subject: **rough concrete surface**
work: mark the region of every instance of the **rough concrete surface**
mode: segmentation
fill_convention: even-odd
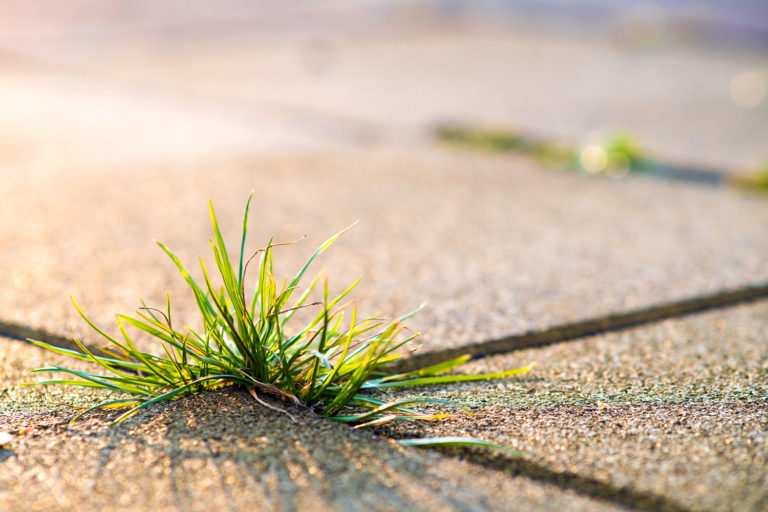
[[[68,0],[42,7],[10,1],[0,12],[0,334],[78,336],[88,343],[101,343],[67,301],[72,294],[96,323],[114,333],[114,312],[131,313],[143,300],[158,306],[170,291],[176,325],[196,323],[191,293],[153,238],[166,242],[197,275],[196,257],[208,255],[211,230],[205,201],[212,199],[231,251],[237,246],[244,199],[254,189],[248,251],[262,248],[273,234],[278,242],[309,238],[275,251],[277,277],[290,275],[329,235],[359,221],[319,262],[336,292],[361,275],[360,312],[398,315],[428,303],[409,325],[422,333],[423,350],[438,354],[445,348],[768,282],[768,200],[756,195],[634,176],[618,181],[542,168],[529,158],[472,154],[436,147],[431,138],[434,123],[445,121],[498,125],[576,144],[589,140],[595,130],[629,130],[657,157],[667,162],[743,171],[768,159],[766,101],[740,108],[733,97],[733,80],[744,71],[764,86],[768,70],[765,52],[676,44],[636,45],[591,36],[464,24],[414,23],[411,1],[378,18],[348,3],[255,15],[247,1],[221,4],[130,2]],[[228,389],[157,405],[113,428],[107,422],[117,411],[101,412],[70,425],[67,420],[106,395],[85,389],[22,387],[43,377],[28,371],[64,359],[16,339],[0,336],[0,510],[509,510],[763,511],[768,509],[767,308],[765,301],[474,361],[460,371],[478,373],[537,363],[531,374],[499,382],[441,386],[398,392],[452,399],[467,409],[442,422],[389,425],[364,433],[291,407],[296,420],[258,405],[242,390]],[[390,437],[428,434],[476,436],[516,447],[524,457],[465,450],[419,451],[396,444]]]
[[[304,257],[330,232],[356,218],[362,221],[323,262],[334,282],[369,275],[362,294],[369,306],[402,311],[426,297],[433,305],[418,318],[429,350],[500,334],[750,282],[765,275],[765,234],[759,222],[768,207],[761,199],[718,190],[694,189],[652,181],[607,182],[531,168],[524,162],[439,152],[348,151],[331,155],[262,158],[210,167],[102,174],[82,170],[77,181],[56,172],[3,177],[9,200],[3,203],[4,217],[19,219],[3,226],[12,287],[2,290],[6,318],[56,332],[68,331],[95,341],[64,298],[74,293],[94,318],[108,326],[113,311],[130,311],[142,296],[158,301],[169,288],[183,318],[191,306],[171,265],[151,243],[152,235],[166,242],[188,261],[205,252],[204,241],[210,236],[204,199],[212,197],[230,237],[235,238],[245,191],[256,188],[253,227],[258,241],[274,229],[279,240],[294,239],[305,231],[326,233],[295,249]],[[489,466],[539,481],[558,480],[561,470],[577,477],[559,486],[612,503],[727,510],[735,498],[757,511],[762,499],[765,420],[758,402],[766,399],[764,337],[764,304],[728,313],[714,312],[700,320],[671,321],[639,330],[482,360],[465,370],[473,372],[538,362],[537,370],[525,378],[498,385],[426,391],[465,399],[479,411],[467,420],[436,425],[434,432],[470,434],[512,444],[524,452],[528,466],[492,459]],[[99,467],[62,473],[61,463],[82,452],[82,459],[106,460],[100,449],[116,443],[113,431],[88,422],[95,431],[94,452],[80,441],[41,460],[37,449],[81,435],[62,427],[49,437],[22,438],[17,458],[7,458],[5,475],[29,479],[43,466],[60,495],[97,507],[109,496],[127,496],[121,482],[93,483],[98,492],[78,494],[78,481],[93,481]],[[160,412],[134,424],[133,444],[107,459],[128,463],[170,465],[170,480],[141,476],[164,487],[128,502],[142,509],[166,504],[165,491],[195,503],[191,479],[175,484],[174,456],[143,448]],[[39,401],[88,403],[89,397],[72,390],[53,390],[41,396],[10,385],[3,394],[10,429],[24,428],[51,414],[58,419],[72,413]],[[342,487],[316,491],[315,499],[344,508]],[[24,352],[21,368],[40,366],[38,349],[7,341]],[[246,479],[219,489],[222,495],[253,482],[234,468],[223,477]],[[291,506],[281,494],[266,492],[274,507]],[[229,416],[220,416],[214,428],[230,428]],[[299,261],[292,248],[284,249],[294,269]],[[186,416],[168,412],[167,421],[184,423]],[[480,507],[504,509],[504,502],[481,502]],[[467,502],[485,497],[480,483]],[[162,411],[187,410],[174,404],[157,408]],[[537,507],[549,506],[549,498],[533,499]],[[155,443],[168,447],[175,433]],[[430,496],[450,496],[446,486]],[[263,410],[250,408],[249,415],[263,417]],[[443,508],[438,500],[424,508]],[[40,509],[52,504],[41,496]],[[484,197],[481,207],[471,198]]]
[[[507,382],[445,387],[436,395],[470,407],[472,415],[458,414],[453,420],[410,430],[411,435],[462,432],[513,446],[524,453],[528,464],[506,465],[509,471],[579,475],[575,486],[589,487],[591,479],[608,485],[610,490],[627,489],[641,496],[662,498],[657,503],[693,510],[764,510],[768,503],[768,377],[766,336],[768,324],[768,306],[764,302],[670,321],[652,326],[478,360],[464,368],[469,373],[495,371],[534,361],[538,364],[530,374]],[[405,426],[394,431],[401,435],[410,429]]]
[[[114,427],[109,427],[109,414],[99,413],[71,424],[67,421],[77,410],[45,404],[76,399],[83,406],[99,398],[93,393],[19,388],[19,382],[30,381],[28,371],[48,361],[63,362],[61,358],[20,342],[0,338],[3,345],[0,431],[14,433],[14,439],[0,450],[0,507],[4,510],[47,511],[82,510],[254,510],[435,510],[513,510],[521,507],[533,510],[617,510],[617,506],[522,477],[512,478],[500,471],[481,467],[460,460],[397,445],[394,441],[351,429],[306,411],[289,408],[296,420],[258,405],[245,391],[223,390],[161,404]]]

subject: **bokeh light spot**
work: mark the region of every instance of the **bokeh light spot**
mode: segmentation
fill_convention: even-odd
[[[604,148],[600,145],[596,144],[592,144],[585,147],[581,152],[579,160],[582,168],[586,171],[593,173],[598,173],[604,171],[608,163],[608,156]]]

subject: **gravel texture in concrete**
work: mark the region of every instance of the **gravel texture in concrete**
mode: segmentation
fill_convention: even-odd
[[[546,483],[532,481],[431,452],[403,447],[391,440],[349,428],[304,410],[289,408],[296,420],[258,405],[246,392],[228,389],[157,405],[112,428],[108,420],[116,413],[98,413],[71,424],[67,421],[77,410],[45,402],[74,401],[84,407],[99,397],[92,393],[19,388],[19,383],[28,380],[28,371],[46,360],[60,362],[60,357],[43,354],[38,348],[1,338],[4,348],[0,369],[3,384],[0,393],[0,431],[13,434],[0,448],[0,509],[7,510],[43,511],[90,510],[258,510],[444,510],[467,511],[524,509],[546,511],[567,510],[620,510],[615,505]]]
[[[276,276],[290,275],[324,239],[357,220],[361,222],[319,261],[337,292],[361,274],[360,312],[397,315],[428,302],[411,324],[431,351],[768,281],[768,201],[755,196],[633,177],[616,182],[544,169],[527,158],[469,154],[429,146],[435,123],[445,121],[502,125],[534,136],[586,143],[596,130],[630,130],[655,156],[673,162],[741,171],[768,159],[766,101],[739,107],[742,78],[764,85],[768,62],[760,53],[703,51],[695,45],[641,48],[584,38],[474,27],[387,31],[355,10],[324,10],[325,31],[291,22],[297,34],[253,33],[258,19],[231,24],[231,11],[191,6],[182,16],[167,6],[156,11],[139,5],[116,21],[109,9],[84,16],[75,3],[61,3],[52,17],[31,15],[28,27],[22,7],[0,21],[0,137],[0,336],[20,325],[100,344],[66,299],[71,293],[97,324],[114,333],[114,312],[130,313],[142,302],[159,305],[170,290],[176,325],[197,325],[192,296],[153,238],[163,241],[198,275],[196,257],[209,254],[206,200],[213,200],[231,250],[237,246],[244,199],[254,189],[249,253],[275,240],[310,239],[276,250]],[[387,426],[375,432],[356,431],[292,407],[296,420],[256,404],[246,392],[231,388],[157,405],[115,427],[108,426],[111,410],[69,425],[73,413],[105,397],[102,391],[20,386],[42,378],[29,370],[64,359],[17,340],[0,337],[0,510],[462,510],[767,510],[768,506],[768,394],[765,302],[475,361],[462,370],[473,374],[538,363],[529,375],[501,382],[442,386],[397,393],[452,398],[467,409],[442,422]],[[439,453],[404,448],[389,437],[425,435],[478,436],[519,448],[524,458],[461,449]]]
[[[424,389],[422,393],[455,400],[471,409],[471,416],[460,412],[454,418],[441,423],[393,429],[399,434],[456,434],[477,436],[513,446],[525,454],[527,463],[507,466],[507,470],[528,473],[579,475],[575,486],[589,487],[593,480],[607,484],[609,489],[629,489],[641,501],[651,494],[690,510],[764,510],[768,503],[768,351],[766,347],[768,304],[764,302],[665,322],[654,326],[478,360],[465,367],[468,373],[490,371],[536,360],[538,366],[527,376],[505,382]]]

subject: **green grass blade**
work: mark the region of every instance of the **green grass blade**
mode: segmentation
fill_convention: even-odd
[[[459,375],[435,376],[397,381],[393,381],[376,383],[375,381],[366,384],[363,389],[376,388],[389,388],[448,383],[483,381],[499,379],[527,372],[534,366],[530,365],[529,366],[502,372],[476,375]]]
[[[289,289],[293,289],[300,281],[313,261],[337,240],[348,231],[357,224],[357,221],[343,230],[337,233],[325,241],[313,254],[293,279],[289,285]],[[282,309],[284,302],[278,305]],[[286,296],[285,301],[287,301],[289,296]]]
[[[252,199],[254,195],[254,191],[251,191],[248,197],[246,204],[243,220],[242,234],[240,251],[239,260],[239,271],[238,269],[239,282],[242,283],[244,276],[244,270],[243,266],[245,246],[246,240],[248,220],[249,216],[249,211]]]
[[[203,290],[192,277],[185,267],[170,249],[157,240],[157,245],[166,253],[173,262],[191,289],[192,289],[195,296],[198,307],[203,316],[204,320],[216,316],[215,311],[208,298]]]
[[[471,354],[465,354],[454,359],[419,369],[414,371],[393,375],[389,375],[377,380],[383,382],[395,381],[409,379],[429,375],[433,375],[445,372],[468,362],[471,358]]]
[[[203,261],[200,261],[205,281],[213,302],[218,311],[220,316],[228,328],[227,332],[238,350],[246,362],[249,362],[251,367],[259,371],[261,367],[260,361],[251,353],[249,347],[241,337],[229,312],[226,302],[221,298],[217,298]]]
[[[59,366],[60,365],[51,364],[49,369],[45,371],[54,371],[66,373],[69,373],[91,382],[97,386],[90,386],[93,387],[100,387],[106,389],[141,395],[151,394],[145,390],[135,386],[129,385],[126,383],[116,383],[110,382],[113,378],[101,375],[84,372]]]
[[[64,379],[54,379],[39,382],[27,383],[22,384],[25,386],[48,385],[65,385],[114,390],[116,389],[112,387],[107,387],[99,383],[86,380]],[[40,368],[38,369],[31,370],[31,373],[46,372],[58,372],[63,370],[55,368]]]
[[[217,246],[221,253],[221,257],[224,264],[225,263],[227,268],[232,269],[229,259],[225,244],[214,212],[213,205],[211,201],[209,201],[209,212],[212,225],[213,228]]]
[[[451,402],[444,400],[425,397],[417,397],[392,401],[380,405],[367,412],[356,415],[336,416],[330,418],[340,422],[358,422],[367,420],[388,411],[393,410],[397,411],[403,414],[414,415],[421,414],[417,411],[413,411],[409,409],[404,409],[404,406],[420,403],[428,403],[451,404]]]
[[[116,345],[121,346],[119,342],[107,334],[102,330],[95,325],[84,313],[75,300],[71,295],[70,299],[79,314],[89,326],[99,334],[110,342]]]
[[[39,347],[50,351],[56,353],[77,359],[86,361],[90,361],[91,357],[83,353],[69,349],[64,348],[41,341],[28,338],[27,341]],[[145,367],[140,363],[133,362],[98,356],[101,360],[114,366],[118,366],[135,371],[143,369]]]
[[[95,406],[86,409],[78,414],[70,420],[70,424],[76,421],[85,415],[89,413],[100,409],[107,408],[117,405],[124,404],[134,404],[138,401],[134,398],[129,399],[122,399],[103,402]]]

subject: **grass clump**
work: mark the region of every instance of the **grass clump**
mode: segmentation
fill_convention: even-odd
[[[359,319],[356,308],[341,304],[358,283],[359,279],[336,297],[330,297],[326,279],[322,291],[322,301],[307,303],[319,282],[319,275],[303,290],[299,286],[311,263],[345,232],[337,233],[320,246],[293,278],[278,284],[273,275],[273,249],[280,244],[272,242],[246,259],[245,247],[250,201],[249,197],[243,221],[239,256],[234,261],[230,258],[211,203],[209,207],[214,236],[210,243],[221,286],[216,286],[202,258],[200,259],[203,280],[198,283],[171,250],[158,241],[160,248],[169,256],[194,294],[201,319],[200,328],[175,328],[168,294],[164,310],[144,306],[133,316],[115,315],[120,336],[114,338],[95,325],[73,299],[73,303],[85,322],[109,343],[100,356],[87,349],[80,340],[74,339],[82,353],[33,340],[40,347],[98,365],[99,371],[81,371],[54,364],[33,371],[65,373],[72,377],[45,381],[38,384],[83,386],[127,393],[132,396],[107,400],[82,412],[75,419],[96,409],[129,408],[113,421],[118,423],[152,404],[229,385],[244,387],[263,406],[277,408],[261,400],[265,393],[307,408],[323,416],[359,427],[377,425],[398,419],[436,419],[446,415],[428,415],[411,408],[414,403],[442,401],[420,398],[385,402],[370,395],[370,391],[409,386],[503,378],[528,371],[529,367],[482,375],[443,375],[467,361],[469,355],[407,373],[392,374],[387,367],[405,354],[404,346],[417,337],[402,324],[413,313],[389,322],[376,318]],[[164,356],[139,350],[128,329],[148,335],[161,345]],[[246,279],[249,264],[259,256],[253,292],[247,293]],[[316,308],[298,327],[293,317],[300,308]],[[463,441],[432,439],[432,445],[455,444]],[[484,441],[462,438],[467,445],[488,446]],[[430,440],[423,440],[419,445],[430,444]]]
[[[436,137],[441,141],[445,143],[457,146],[492,152],[506,152],[519,151],[524,150],[528,142],[520,135],[505,129],[495,128],[485,128],[471,129],[456,125],[440,125],[435,128]]]
[[[620,177],[630,172],[644,171],[654,165],[644,154],[641,147],[634,137],[625,133],[608,134],[600,143],[588,145],[581,149],[568,144],[529,137],[516,132],[501,128],[469,127],[459,125],[447,124],[435,127],[435,136],[439,141],[457,147],[495,153],[516,153],[530,156],[543,165],[554,168],[574,171],[581,170],[592,173],[602,173],[614,177]]]

